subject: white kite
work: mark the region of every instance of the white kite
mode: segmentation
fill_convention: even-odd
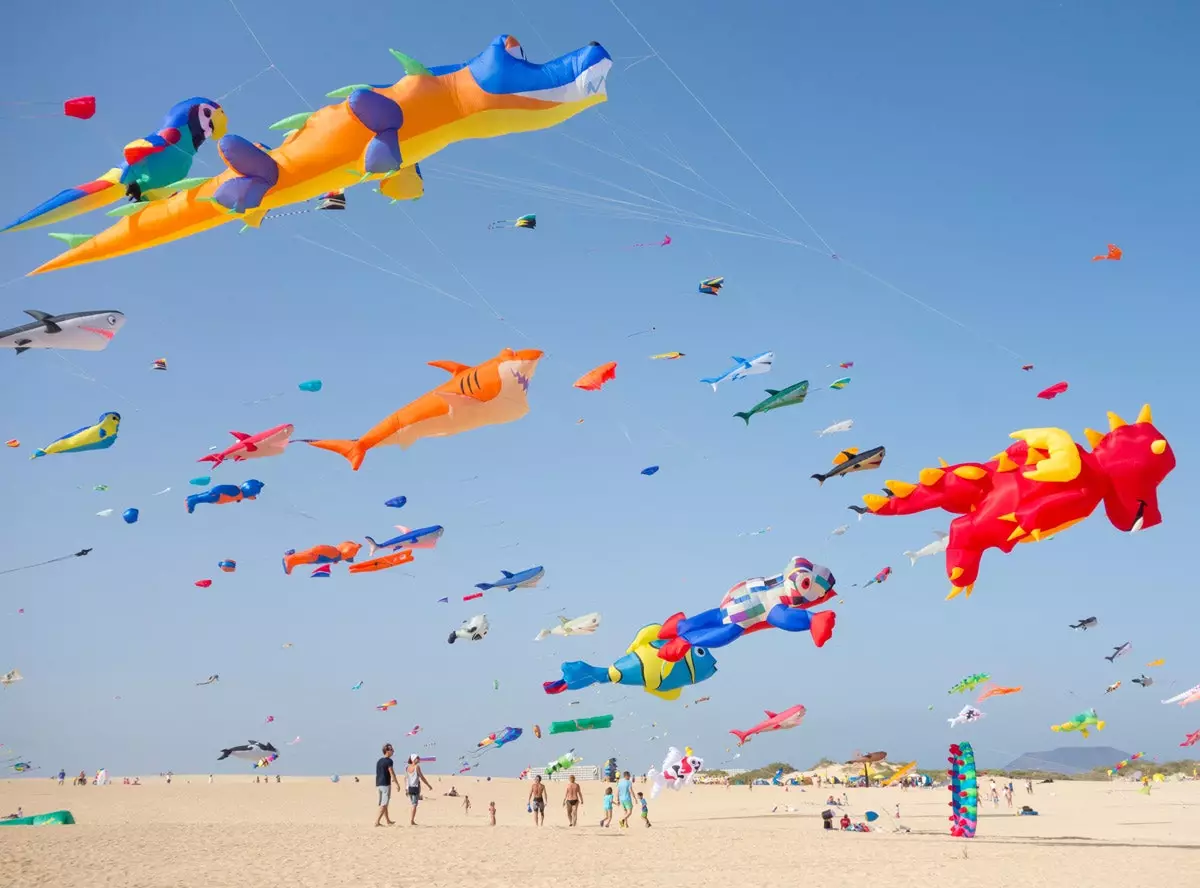
[[[569,620],[562,616],[558,617],[560,624],[551,629],[542,629],[535,637],[534,641],[540,641],[551,635],[567,636],[578,635],[589,635],[595,632],[601,623],[601,615],[597,612],[592,612],[579,617]]]
[[[1182,707],[1194,702],[1200,702],[1200,683],[1190,689],[1165,700],[1160,701],[1164,704],[1178,703]]]
[[[822,430],[815,431],[817,435],[822,437],[826,435],[831,434],[848,431],[852,429],[854,424],[854,420],[844,420],[835,423]]]
[[[23,676],[16,668],[0,675],[0,685],[6,688],[11,684],[17,681],[23,680]]]
[[[695,782],[696,775],[703,770],[703,759],[693,755],[692,747],[686,747],[683,753],[671,746],[663,763],[663,770],[659,772],[652,768],[647,771],[646,778],[652,785],[650,796],[655,799],[664,787],[677,791]]]
[[[938,531],[934,531],[935,536],[938,538],[934,541],[915,551],[905,551],[903,554],[910,559],[912,566],[915,566],[917,562],[920,558],[925,557],[943,552],[947,549],[949,537],[948,533]]]
[[[950,728],[960,724],[966,724],[978,721],[985,717],[985,713],[969,705],[965,705],[955,717],[948,719]]]
[[[449,634],[448,643],[452,644],[458,639],[474,641],[482,640],[487,634],[489,630],[489,626],[486,614],[481,614],[464,621],[459,628]]]

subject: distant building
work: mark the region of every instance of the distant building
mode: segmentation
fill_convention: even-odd
[[[558,781],[566,781],[569,776],[575,776],[577,781],[598,781],[600,777],[600,766],[586,765],[577,765],[570,768],[558,770],[553,774],[547,777],[544,772],[547,770],[543,767],[529,768],[529,777],[540,776],[547,780]]]

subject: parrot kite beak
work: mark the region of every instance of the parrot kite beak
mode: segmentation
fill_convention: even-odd
[[[215,107],[211,118],[212,128],[212,139],[219,140],[226,134],[228,126],[227,117],[223,109],[219,107]]]

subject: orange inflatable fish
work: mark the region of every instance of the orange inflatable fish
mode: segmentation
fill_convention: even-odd
[[[617,362],[608,362],[589,371],[583,375],[574,383],[574,387],[588,391],[598,391],[606,382],[615,378]]]
[[[406,449],[421,438],[453,435],[484,426],[512,422],[525,416],[528,411],[527,390],[543,352],[536,349],[515,351],[506,348],[495,357],[474,367],[450,361],[433,361],[428,364],[451,373],[451,379],[396,411],[356,440],[307,440],[313,446],[341,454],[350,462],[353,470],[358,471],[368,450],[381,445],[396,445]]]
[[[350,565],[349,570],[350,574],[379,571],[411,562],[415,559],[412,552],[407,548],[400,551],[365,562]]]

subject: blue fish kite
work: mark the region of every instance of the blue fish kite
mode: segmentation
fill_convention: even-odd
[[[698,646],[690,648],[679,662],[672,663],[660,659],[657,651],[668,642],[658,638],[662,625],[653,623],[640,630],[624,656],[608,667],[594,666],[580,660],[562,663],[562,676],[560,680],[542,683],[547,694],[558,694],[568,690],[579,690],[596,684],[615,683],[642,688],[649,693],[666,700],[678,700],[684,687],[698,684],[712,677],[717,671],[716,659],[708,648]]]
[[[735,362],[734,366],[717,377],[705,378],[699,380],[711,385],[715,392],[721,382],[734,381],[748,376],[766,373],[770,371],[774,360],[774,353],[769,351],[757,355],[749,359],[737,356],[730,358]]]
[[[658,472],[660,467],[656,465],[653,465],[641,470],[640,474],[648,476],[651,476]]]
[[[496,588],[504,588],[511,592],[519,587],[534,587],[544,575],[544,566],[537,566],[514,574],[514,573],[502,570],[503,578],[493,583],[479,583],[474,587],[484,591]]]
[[[378,550],[403,548],[420,549],[429,549],[434,548],[444,532],[444,528],[440,526],[430,526],[414,530],[400,526],[396,527],[403,533],[382,543],[378,543],[370,536],[365,537],[369,550],[369,557],[373,557]]]
[[[407,502],[406,496],[398,496],[387,500],[384,504],[385,506],[395,508],[402,508]]]

